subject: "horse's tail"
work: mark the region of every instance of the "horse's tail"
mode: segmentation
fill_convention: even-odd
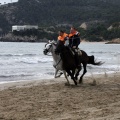
[[[89,60],[88,59],[88,64],[97,65],[99,66],[103,64],[104,62],[101,61],[97,62],[96,63],[95,59],[93,55],[92,56],[88,56]]]

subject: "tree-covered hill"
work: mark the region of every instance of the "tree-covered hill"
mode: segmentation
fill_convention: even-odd
[[[0,6],[0,30],[2,31],[6,31],[11,30],[11,26],[16,24],[18,25],[29,24],[43,26],[48,26],[60,24],[68,24],[79,25],[84,22],[88,22],[95,21],[104,23],[107,25],[109,25],[115,22],[119,22],[120,20],[120,0],[20,0],[16,3],[12,3],[7,5],[4,5]]]

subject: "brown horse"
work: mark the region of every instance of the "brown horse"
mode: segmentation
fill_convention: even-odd
[[[62,49],[61,56],[63,62],[63,66],[64,66],[67,72],[70,76],[74,76],[75,80],[78,80],[78,76],[82,68],[81,64],[79,67],[79,69],[77,66],[75,62],[74,50],[73,52],[72,49],[71,49],[67,47],[63,47]],[[92,55],[93,56],[88,56],[86,52],[82,50],[77,49],[82,53],[80,54],[78,54],[79,60],[79,61],[83,66],[83,72],[81,76],[80,75],[79,83],[82,83],[83,81],[83,77],[86,73],[87,71],[86,66],[87,68],[87,64],[90,64],[99,66],[103,64],[104,63],[100,61],[96,62],[94,56]],[[76,74],[74,70],[77,69],[77,73]],[[71,70],[73,70],[72,73],[68,72]]]
[[[63,67],[67,73],[71,76],[71,80],[72,78],[76,86],[77,84],[76,80],[78,79],[76,79],[79,74],[77,73],[81,70],[81,64],[79,68],[77,66],[75,58],[72,52],[69,48],[69,47],[64,46],[63,48],[62,46],[62,51],[60,53],[61,58],[63,63]],[[77,71],[76,77],[74,77],[76,68],[78,71],[78,72]]]

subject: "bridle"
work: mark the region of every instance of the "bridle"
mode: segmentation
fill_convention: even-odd
[[[52,46],[53,48],[52,43],[48,49],[44,49],[44,51],[47,51],[47,53],[51,53],[49,51],[51,48]],[[61,61],[62,60],[60,56],[60,59],[56,65],[54,65],[55,69]],[[48,56],[52,56],[53,55],[45,54]],[[46,45],[49,43],[45,44],[45,48],[46,46]],[[53,43],[53,45],[57,45],[55,44]]]
[[[43,50],[47,52],[48,53],[45,55],[49,56],[53,56],[48,54],[51,53],[49,51],[52,46],[52,43],[49,48],[50,49],[45,49]],[[49,43],[45,44],[45,48],[46,46],[46,45]]]

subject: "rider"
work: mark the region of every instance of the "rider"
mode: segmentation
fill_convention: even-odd
[[[80,33],[75,29],[77,28],[71,27],[69,37],[69,46],[72,48],[78,48],[78,46],[80,43]]]
[[[80,33],[75,29],[77,28],[71,27],[69,37],[69,47],[74,51],[76,64],[78,68],[80,65],[79,57],[78,54],[78,50],[79,48],[78,47],[80,43]]]
[[[68,37],[68,33],[67,35],[64,31],[60,30],[59,33],[57,44],[57,47],[55,51],[56,53],[60,53],[62,50],[64,46],[65,42],[66,39],[67,41]]]
[[[81,43],[77,41],[79,40],[79,41],[81,40],[77,37],[80,35],[79,31],[78,33],[74,27],[71,27],[71,30],[69,35],[64,32],[65,31],[60,30],[59,33],[57,44],[57,46],[55,52],[57,54],[62,52],[64,47],[65,41],[69,39],[69,47],[73,49],[72,50],[74,51],[75,60],[76,62],[76,66],[79,67],[80,65],[78,53],[75,51],[78,49],[78,45]]]

